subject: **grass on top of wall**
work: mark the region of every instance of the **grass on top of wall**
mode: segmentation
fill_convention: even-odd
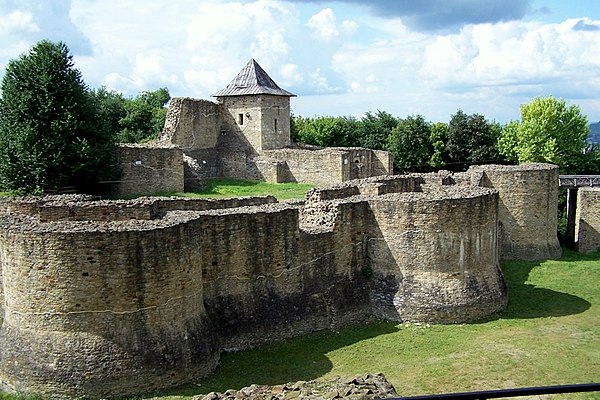
[[[221,198],[234,197],[272,195],[279,200],[294,199],[303,199],[305,192],[316,186],[310,184],[290,183],[273,183],[258,181],[231,179],[207,179],[205,188],[196,192],[174,193],[173,195],[188,197]]]
[[[336,376],[348,377],[360,374],[383,372],[401,396],[549,385],[600,382],[600,252],[583,256],[566,249],[562,259],[536,262],[508,261],[501,263],[509,286],[509,304],[506,310],[484,321],[469,324],[439,325],[381,322],[349,328],[339,332],[325,331],[239,353],[224,353],[217,372],[193,385],[160,394],[163,398],[176,399],[257,384],[275,385],[297,380],[327,379]],[[553,395],[553,399],[599,399],[600,393]]]

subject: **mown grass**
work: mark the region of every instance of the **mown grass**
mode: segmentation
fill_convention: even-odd
[[[303,199],[306,191],[316,186],[310,184],[288,183],[273,183],[258,181],[231,179],[208,179],[206,182],[206,187],[201,190],[193,192],[164,193],[168,195],[187,197],[217,198],[272,195],[279,200],[294,199]]]
[[[318,379],[383,372],[401,396],[560,384],[600,382],[600,253],[585,256],[566,250],[562,259],[539,262],[512,261],[502,263],[509,288],[509,305],[505,311],[485,321],[470,324],[438,325],[399,324],[383,322],[349,328],[340,332],[322,332],[244,352],[223,354],[220,366],[216,373],[195,385],[162,394],[163,397],[176,398],[247,386],[251,384],[280,384],[290,381]],[[598,399],[600,393],[554,395],[551,399]]]

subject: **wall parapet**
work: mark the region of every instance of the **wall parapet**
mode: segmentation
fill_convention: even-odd
[[[499,262],[503,231],[497,228],[510,224],[500,212],[501,207],[515,214],[522,205],[554,204],[542,189],[552,182],[553,167],[490,168],[474,171],[478,178],[447,173],[373,177],[309,191],[305,203],[278,203],[271,197],[216,200],[168,198],[104,201],[82,196],[3,200],[0,204],[0,258],[4,319],[0,332],[0,385],[8,391],[94,397],[127,395],[192,381],[213,372],[222,349],[243,349],[321,329],[336,328],[381,317],[399,321],[466,322],[487,316],[506,307],[507,293]],[[538,189],[526,196],[521,187],[527,183]],[[370,277],[364,274],[365,266],[374,271]],[[551,218],[546,211],[539,218]]]

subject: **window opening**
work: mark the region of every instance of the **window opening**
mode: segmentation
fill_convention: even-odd
[[[244,123],[244,117],[243,113],[239,113],[238,116],[238,123],[239,125],[243,125]]]
[[[274,130],[277,131],[278,127],[278,122],[277,118],[274,118]]]

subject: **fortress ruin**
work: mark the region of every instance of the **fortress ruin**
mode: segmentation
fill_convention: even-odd
[[[173,98],[170,102],[165,124],[159,142],[145,145],[123,145],[119,150],[119,157],[123,173],[122,183],[116,191],[120,194],[150,194],[158,192],[180,192],[198,189],[204,179],[216,177],[246,179],[274,182],[297,182],[328,185],[350,180],[391,174],[393,170],[392,158],[389,152],[362,148],[321,148],[292,143],[290,132],[290,98],[295,95],[279,87],[255,60],[251,59],[227,87],[214,94],[218,102],[183,97]]]
[[[217,367],[220,351],[244,349],[322,329],[333,329],[377,319],[450,323],[474,321],[504,309],[508,295],[499,263],[499,258],[552,258],[561,255],[556,233],[558,167],[541,163],[518,166],[479,166],[458,174],[444,173],[373,177],[310,190],[304,203],[279,203],[272,197],[215,200],[172,198],[141,198],[134,200],[96,200],[83,196],[7,199],[0,201],[0,255],[3,323],[0,332],[0,383],[6,391],[98,398],[133,394],[190,382],[207,375]]]

